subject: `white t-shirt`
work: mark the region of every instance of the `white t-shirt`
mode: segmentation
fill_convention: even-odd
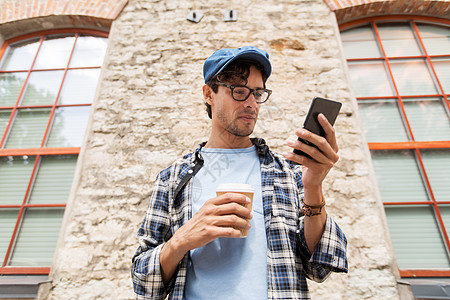
[[[187,268],[187,277],[185,289],[185,296],[186,300],[217,299],[252,299],[259,300],[268,298],[267,273],[267,245],[262,201],[260,161],[254,145],[250,148],[232,149],[224,149],[202,148],[201,153],[204,159],[204,165],[194,177],[193,188],[192,211],[193,215],[201,208],[206,201],[216,196],[215,190],[220,183],[243,183],[250,184],[255,190],[252,209],[253,217],[250,222],[251,228],[247,238],[219,238],[202,247],[190,251],[191,260]]]

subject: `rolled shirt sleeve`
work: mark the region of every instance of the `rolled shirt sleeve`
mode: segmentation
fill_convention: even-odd
[[[162,182],[159,175],[155,183],[149,207],[138,233],[139,247],[132,259],[132,275],[134,290],[136,294],[136,299],[164,299],[168,294],[173,286],[173,281],[166,286],[164,285],[160,268],[160,254],[163,246],[170,236],[170,218],[168,208],[168,193],[167,186]]]
[[[347,240],[344,234],[335,221],[328,215],[323,233],[321,238],[313,253],[311,254],[308,249],[304,233],[304,217],[301,217],[300,222],[300,245],[303,265],[305,273],[308,278],[317,282],[322,282],[329,276],[331,272],[348,272],[348,264],[346,252],[347,244]]]

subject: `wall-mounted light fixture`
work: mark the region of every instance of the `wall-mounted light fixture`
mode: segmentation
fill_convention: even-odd
[[[200,21],[204,15],[203,13],[193,10],[191,11],[190,11],[187,17],[187,20],[197,23],[200,22]]]
[[[224,21],[226,22],[230,22],[237,21],[238,14],[237,10],[229,9],[231,10],[226,10],[224,13]]]

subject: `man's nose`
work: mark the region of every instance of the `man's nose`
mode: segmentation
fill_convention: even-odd
[[[256,99],[254,93],[255,92],[251,92],[249,96],[245,101],[245,105],[248,107],[256,107],[257,104]]]

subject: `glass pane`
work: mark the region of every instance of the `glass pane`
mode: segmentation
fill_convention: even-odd
[[[432,62],[437,75],[445,94],[450,94],[450,59],[432,59]],[[450,51],[449,49],[449,53],[450,55]]]
[[[35,157],[33,156],[11,156],[9,157],[0,157],[0,205],[20,205],[23,203],[26,191],[31,178],[31,175],[34,167]]]
[[[420,100],[404,99],[404,107],[416,141],[435,141],[450,140],[450,120],[443,103],[441,99]]]
[[[395,100],[388,101],[384,100],[373,100],[369,101],[359,101],[358,103],[364,130],[368,142],[397,142],[408,141],[408,137],[396,102]]]
[[[14,106],[16,103],[24,82],[25,82],[27,76],[27,72],[18,72],[16,73],[4,73],[0,74],[0,107],[5,106]]]
[[[70,67],[79,67],[102,66],[104,55],[106,51],[108,38],[104,38],[88,36],[80,36],[77,40],[73,56],[70,63]]]
[[[12,234],[16,224],[17,220],[18,213],[18,209],[5,209],[1,208],[0,211],[0,264],[2,264],[4,259],[11,240]]]
[[[447,234],[449,234],[450,232],[450,206],[446,205],[441,205],[440,204],[439,209],[441,213],[441,216],[443,220],[445,228],[446,228]]]
[[[9,121],[10,116],[11,112],[11,110],[0,110],[0,142],[3,137],[4,133],[4,132],[6,128]]]
[[[47,144],[48,147],[81,147],[89,116],[90,106],[84,106],[82,107],[65,107],[56,109],[55,113],[55,117]]]
[[[437,94],[438,92],[435,86],[427,66],[423,60],[396,60],[391,62],[391,69],[393,74],[394,80],[401,95],[422,95]]]
[[[38,48],[39,48],[39,38],[35,38],[30,40],[22,41],[18,42],[10,45],[6,51],[6,55],[2,62],[1,70],[26,70],[30,69]]]
[[[381,197],[383,202],[418,202],[429,201],[425,186],[422,179],[415,157],[412,151],[372,151],[372,158],[379,189],[380,189]]]
[[[32,72],[28,81],[26,89],[21,105],[25,106],[36,105],[43,105],[48,104],[52,105],[56,100],[58,92],[60,88],[61,82],[64,75],[64,71],[39,71],[35,72]]]
[[[419,32],[426,49],[428,55],[446,55],[450,54],[450,30],[448,27],[444,27],[426,24],[418,24]]]
[[[37,109],[19,109],[12,126],[12,129],[6,143],[6,148],[36,148],[41,146],[42,141],[49,120],[50,110],[49,108],[41,108]]]
[[[100,73],[100,69],[87,69],[85,70],[69,70],[67,73],[66,78],[64,82],[59,101],[60,104],[85,104],[92,103],[94,97],[98,79]]]
[[[72,50],[75,38],[72,36],[50,35],[52,36],[47,36],[45,40],[42,45],[37,57],[34,67],[34,69],[42,69],[65,68],[67,65],[69,60],[70,54]]]
[[[24,218],[22,222],[19,234],[17,239],[15,245],[11,259],[8,265],[11,266],[43,266],[50,266],[52,262],[54,251],[57,241],[64,212],[64,208],[30,208],[25,211]]]
[[[367,97],[386,96],[390,96],[394,95],[386,70],[383,63],[379,62],[348,62],[349,65],[350,77],[353,89],[357,97]]]
[[[344,52],[347,59],[358,58],[376,58],[381,56],[374,34],[370,26],[365,26],[363,27],[355,28],[347,31],[341,32],[341,36],[343,43]]]
[[[422,150],[421,152],[423,161],[428,178],[436,200],[439,201],[450,201],[450,186],[449,182],[450,176],[450,149],[438,149],[436,150]],[[450,227],[449,232],[450,234]]]
[[[441,269],[450,267],[449,261],[441,235],[433,212],[430,207],[385,207],[386,214],[396,256],[400,269]]]
[[[73,155],[52,155],[50,156],[44,156],[41,161],[39,168],[33,187],[29,203],[32,204],[66,204],[70,190],[77,160],[77,156]]]
[[[400,24],[391,23],[389,24],[379,24],[378,28],[382,44],[384,48],[387,57],[413,56],[417,56],[422,55],[419,46],[409,25],[404,23]]]

